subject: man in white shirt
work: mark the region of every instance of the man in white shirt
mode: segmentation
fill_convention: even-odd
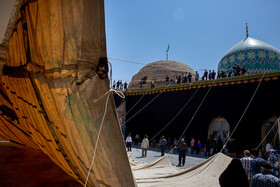
[[[149,142],[148,137],[149,136],[145,135],[144,139],[143,139],[141,144],[142,152],[142,157],[146,157],[147,155],[147,150],[149,147]]]
[[[127,151],[131,151],[132,140],[131,133],[129,133],[126,139],[126,141]]]

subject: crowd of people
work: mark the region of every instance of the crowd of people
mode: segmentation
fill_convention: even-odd
[[[244,65],[242,68],[238,65],[234,65],[233,67],[229,66],[227,70],[218,70],[217,74],[215,71],[216,70],[208,70],[210,71],[205,70],[201,78],[202,82],[204,80],[211,80],[224,78],[229,77],[238,76],[242,76],[248,74],[246,67]],[[181,84],[192,83],[192,78],[194,75],[194,81],[199,81],[199,74],[196,70],[195,74],[193,74],[190,72],[183,73],[180,75],[174,75],[170,77],[171,76],[167,75],[166,74],[165,81],[160,81],[152,80],[151,83],[151,88],[154,88],[156,84],[156,83],[161,85],[166,86],[177,84]],[[143,87],[141,86],[147,82],[145,80],[141,80],[140,85],[140,87]]]
[[[114,79],[113,84],[113,89],[116,89],[126,91],[128,87],[128,84],[125,80],[125,83],[122,83],[122,80],[118,80],[117,83]]]
[[[178,142],[177,138],[171,139],[169,136],[166,140],[165,136],[161,136],[161,138],[157,142],[155,138],[150,142],[149,143],[148,136],[149,135],[145,135],[143,139],[141,140],[139,135],[138,132],[135,136],[134,141],[132,141],[131,133],[129,133],[125,140],[126,145],[127,147],[127,151],[131,151],[131,146],[133,142],[137,147],[140,143],[142,149],[148,149],[149,147],[158,148],[160,149],[161,155],[162,156],[164,156],[167,150],[169,151],[173,149],[173,153],[180,153],[180,151],[185,150],[187,154],[195,154],[208,157],[216,153],[212,148],[211,145],[213,145],[213,143],[207,141],[205,145],[202,144],[200,140],[195,140],[192,136],[189,141],[190,142],[185,142],[186,138],[184,137],[179,141]],[[146,152],[148,151],[144,150],[144,154],[141,156],[146,157]],[[185,143],[185,146],[180,145],[181,143]]]
[[[209,80],[217,78],[215,79],[217,79],[229,77],[236,76],[242,76],[247,74],[248,73],[246,68],[244,65],[241,69],[239,65],[234,65],[233,67],[229,66],[228,69],[229,70],[218,70],[217,76],[216,73],[214,70],[209,70],[209,73],[206,69],[204,72],[203,77],[202,75],[202,80],[206,80],[209,79]]]
[[[256,149],[252,149],[251,152],[248,150],[244,150],[242,158],[237,158],[234,139],[229,139],[228,143],[226,147],[227,151],[222,153],[224,153],[233,158],[231,162],[228,166],[219,177],[219,182],[222,187],[229,187],[234,186],[243,187],[260,187],[264,186],[273,187],[280,187],[280,175],[279,171],[280,167],[280,157],[277,152],[273,149],[271,144],[267,143],[265,148],[265,152],[260,151]],[[185,166],[186,154],[200,154],[208,157],[209,156],[215,154],[217,150],[223,147],[223,144],[219,147],[217,142],[215,138],[215,134],[214,132],[204,145],[198,140],[196,141],[192,136],[187,143],[185,136],[178,141],[175,137],[172,141],[170,137],[166,139],[164,135],[162,135],[158,142],[154,138],[152,142],[149,142],[147,135],[141,140],[139,134],[136,134],[134,142],[136,146],[141,142],[142,158],[147,156],[147,151],[149,147],[156,147],[160,149],[161,157],[165,155],[167,148],[168,151],[173,150],[173,153],[178,153],[178,167]],[[129,133],[125,140],[128,151],[131,151],[131,147],[132,141],[131,133]]]
[[[157,81],[156,79],[150,80],[151,88],[155,88],[157,83],[157,85],[160,85],[167,86],[177,84],[183,84],[192,83],[193,78],[194,76],[194,81],[200,81],[199,74],[196,70],[195,75],[190,72],[183,73],[180,75],[174,75],[170,77],[167,74],[164,81]],[[244,65],[241,69],[239,65],[234,65],[233,67],[229,66],[228,70],[219,70],[216,74],[215,70],[211,70],[207,71],[206,68],[201,78],[202,82],[204,80],[209,80],[218,79],[235,76],[240,76],[245,75],[247,74],[247,70]],[[126,91],[128,88],[128,83],[125,81],[123,84],[122,80],[114,80],[113,83],[113,89],[116,89]],[[147,76],[146,76],[140,80],[140,88],[142,88],[144,83],[145,85],[147,82]]]
[[[265,187],[263,186],[272,187],[280,187],[279,170],[280,163],[279,160],[279,155],[275,150],[271,149],[264,155],[260,155],[258,149],[252,149],[251,152],[248,150],[244,150],[244,156],[240,159],[235,157],[228,166],[219,177],[219,182],[222,187],[233,187],[237,186],[242,187]]]

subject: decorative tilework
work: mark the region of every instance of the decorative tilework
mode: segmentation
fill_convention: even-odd
[[[218,66],[218,70],[222,70],[227,72],[229,66],[239,65],[242,67],[244,65],[249,73],[258,73],[274,71],[280,71],[280,51],[278,55],[277,53],[262,49],[245,49],[247,50],[238,51],[229,54],[225,56],[221,59],[219,64]]]
[[[233,55],[229,57],[229,60],[230,62],[234,62],[235,60],[235,56]]]
[[[238,43],[229,51],[225,55],[220,61],[218,66],[218,70],[222,70],[228,73],[228,67],[236,65],[245,66],[249,74],[250,73],[260,73],[274,71],[280,71],[280,51],[269,45],[261,41],[248,37]]]
[[[244,53],[240,53],[239,55],[238,53],[237,59],[240,61],[244,60]]]
[[[269,58],[274,59],[276,58],[274,57],[276,57],[274,53],[270,52],[269,53]]]
[[[259,51],[258,53],[258,57],[261,58],[266,58],[266,53],[263,51]]]
[[[248,52],[248,58],[250,59],[254,59],[255,57],[255,53],[253,52]]]

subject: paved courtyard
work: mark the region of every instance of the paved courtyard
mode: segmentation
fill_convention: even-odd
[[[134,146],[133,148],[132,146],[132,151],[127,153],[129,154],[127,155],[131,155],[132,160],[139,162],[146,163],[152,162],[161,157],[161,153],[159,148],[149,148],[147,152],[147,157],[141,157],[142,155],[142,149]],[[192,154],[187,154],[185,164],[186,165],[182,167],[185,168],[189,168],[198,164],[207,159],[207,158],[202,155]],[[171,162],[174,166],[177,166],[178,164],[178,155],[177,150],[174,150],[174,155],[173,153],[171,154],[167,153],[169,152],[169,150],[165,151],[167,152],[166,154],[169,154],[169,155]]]

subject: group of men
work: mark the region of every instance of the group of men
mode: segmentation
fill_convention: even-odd
[[[113,89],[117,89],[126,91],[128,87],[128,83],[127,82],[123,83],[122,84],[122,80],[118,80],[117,83],[114,79],[113,85]]]
[[[275,157],[274,151],[269,151],[267,157],[269,158],[266,160],[259,157],[259,151],[256,149],[251,150],[251,151],[251,154],[249,150],[244,150],[244,156],[240,160],[235,157],[232,161],[221,175],[219,179],[221,187],[228,187],[235,186],[246,187],[250,185],[250,187],[261,187],[265,186],[270,187],[280,187],[280,179],[277,177],[279,173],[276,173],[275,169],[279,169],[279,166],[273,165],[277,162],[271,162],[271,158]],[[241,162],[242,167],[238,169],[238,162]],[[244,173],[244,175],[241,174]],[[244,177],[242,177],[245,176],[245,180]]]
[[[166,75],[166,76],[164,84],[164,86],[175,84],[187,83],[191,83],[192,81],[192,76],[193,76],[191,72],[187,72],[183,74],[175,77],[175,79],[171,78],[170,79],[168,75]],[[195,75],[194,73],[195,79],[195,81],[198,81],[199,77],[199,73],[196,71]]]
[[[232,68],[230,65],[227,71],[227,72],[223,70],[218,70],[217,76],[216,77],[216,72],[213,70],[209,70],[209,74],[207,70],[205,70],[203,76],[202,75],[202,80],[206,80],[209,79],[209,80],[217,78],[218,79],[227,77],[238,76],[247,74],[247,70],[245,66],[244,65],[241,69],[239,65],[234,65]]]
[[[247,187],[250,183],[250,187],[260,187],[264,186],[273,187],[280,187],[279,170],[280,165],[280,161],[277,154],[274,150],[270,149],[267,154],[267,160],[259,157],[259,151],[253,149],[250,153],[249,149],[244,151],[244,156],[240,159],[234,158],[232,161],[221,175],[219,179],[221,186],[232,187],[230,186]],[[173,148],[179,150],[179,167],[185,165],[186,153],[188,147],[183,137]],[[149,142],[148,137],[146,134],[143,139],[141,144],[142,152],[142,157],[147,157],[147,150],[149,147]],[[167,140],[162,135],[159,141],[159,145],[161,150],[161,156],[164,156],[167,144]],[[129,151],[131,151],[131,147],[132,139],[130,133],[126,139],[126,143]],[[246,178],[244,182],[242,175],[243,171]],[[239,161],[240,163],[241,171],[237,166]],[[235,179],[234,176],[237,176],[241,179]]]

